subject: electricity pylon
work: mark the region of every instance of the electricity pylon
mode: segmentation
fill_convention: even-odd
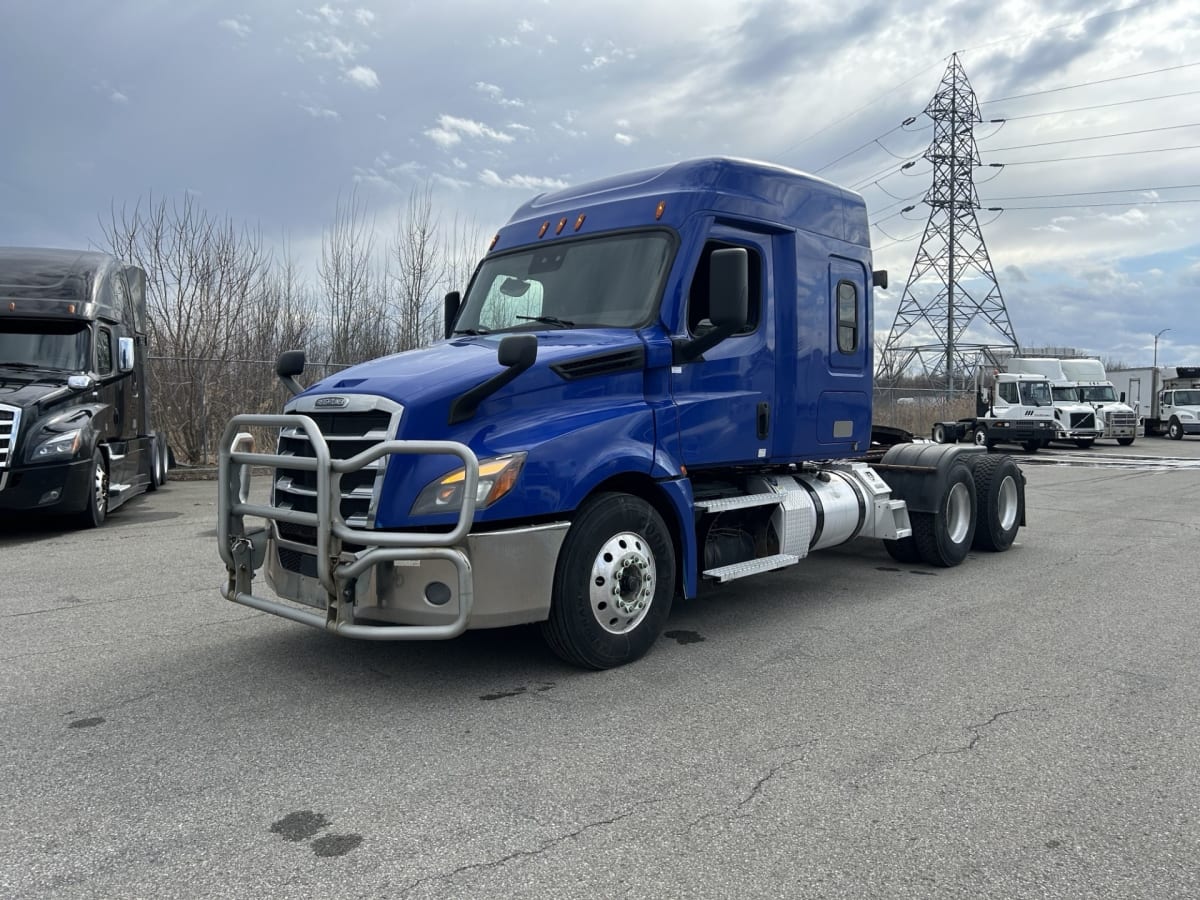
[[[896,378],[906,373],[915,361],[929,378],[945,382],[948,394],[954,392],[956,372],[969,381],[981,360],[995,363],[994,351],[1018,346],[977,218],[979,202],[974,182],[974,169],[981,165],[973,129],[981,120],[978,102],[958,58],[954,53],[936,93],[924,111],[934,123],[934,136],[924,156],[933,166],[933,181],[924,199],[931,211],[881,359],[880,371]]]

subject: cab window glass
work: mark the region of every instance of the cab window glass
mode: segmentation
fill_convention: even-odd
[[[859,331],[858,320],[857,286],[847,281],[840,281],[837,287],[837,342],[839,353],[853,353],[858,347],[858,335]]]
[[[100,328],[97,335],[97,370],[100,375],[106,375],[111,374],[113,367],[113,349],[111,332],[105,328]]]

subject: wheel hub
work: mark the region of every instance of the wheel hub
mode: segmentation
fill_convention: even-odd
[[[610,538],[600,549],[594,562],[591,576],[590,597],[592,609],[598,623],[608,632],[618,634],[632,630],[645,616],[653,599],[656,584],[654,556],[645,539],[635,533],[621,533]]]

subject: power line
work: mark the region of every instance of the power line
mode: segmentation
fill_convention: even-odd
[[[1113,189],[1092,191],[1072,192],[1031,195],[1017,195],[992,198],[986,201],[979,201],[990,203],[1001,201],[1012,200],[1045,199],[1050,198],[1115,194],[1120,193],[1131,193],[1200,188],[1200,184],[1190,184],[1188,185],[1145,187],[1126,189]]]
[[[1124,80],[1192,67],[1200,66],[1200,62],[1194,62],[1159,69],[1091,81],[1062,87],[992,99],[993,100],[980,101],[980,106],[1004,101],[1048,94],[1084,87]]]
[[[1027,119],[1085,111],[1109,108],[1119,106],[1167,99],[1171,99],[1198,94],[1200,90],[1194,90],[1177,93],[1094,105],[1015,116],[1006,116],[990,120],[992,122],[1009,122]]]
[[[1067,139],[995,148],[989,148],[989,153],[1002,152],[1020,149],[1025,149],[1070,143],[1105,139],[1189,128],[1200,127],[1200,122],[1144,129],[1125,132],[1071,139]]]
[[[1129,151],[1058,158],[1039,160],[1030,160],[1002,163],[990,163],[986,166],[1000,168],[1023,165],[1095,159],[1178,151],[1200,149],[1200,145],[1187,145],[1179,147],[1150,149],[1135,151]]]
[[[1149,205],[1200,203],[1200,198],[1192,198],[1188,199],[1138,200],[1123,202],[1089,203],[1075,204],[1053,205],[1009,206],[1002,207],[1005,210],[1072,209],[1080,209],[1102,207],[1125,207]]]

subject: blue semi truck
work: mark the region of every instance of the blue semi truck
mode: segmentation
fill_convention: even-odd
[[[886,286],[886,272],[873,272],[866,209],[860,195],[797,171],[757,162],[705,157],[544,194],[524,204],[497,234],[464,293],[446,296],[444,341],[365,363],[301,388],[302,351],[281,354],[277,373],[295,395],[279,415],[237,415],[221,441],[219,532],[229,600],[346,636],[383,640],[452,638],[465,630],[538,622],[552,651],[573,664],[600,669],[627,663],[646,652],[663,629],[674,599],[695,597],[703,582],[724,582],[798,563],[810,553],[861,537],[881,538],[894,559],[953,567],[974,549],[1006,551],[1024,523],[1024,476],[1011,458],[979,447],[914,442],[893,430],[872,427],[873,289]],[[250,497],[248,472],[259,465],[273,472],[269,502]],[[266,428],[274,447],[256,452],[251,435]],[[255,590],[260,568],[271,591]]]

